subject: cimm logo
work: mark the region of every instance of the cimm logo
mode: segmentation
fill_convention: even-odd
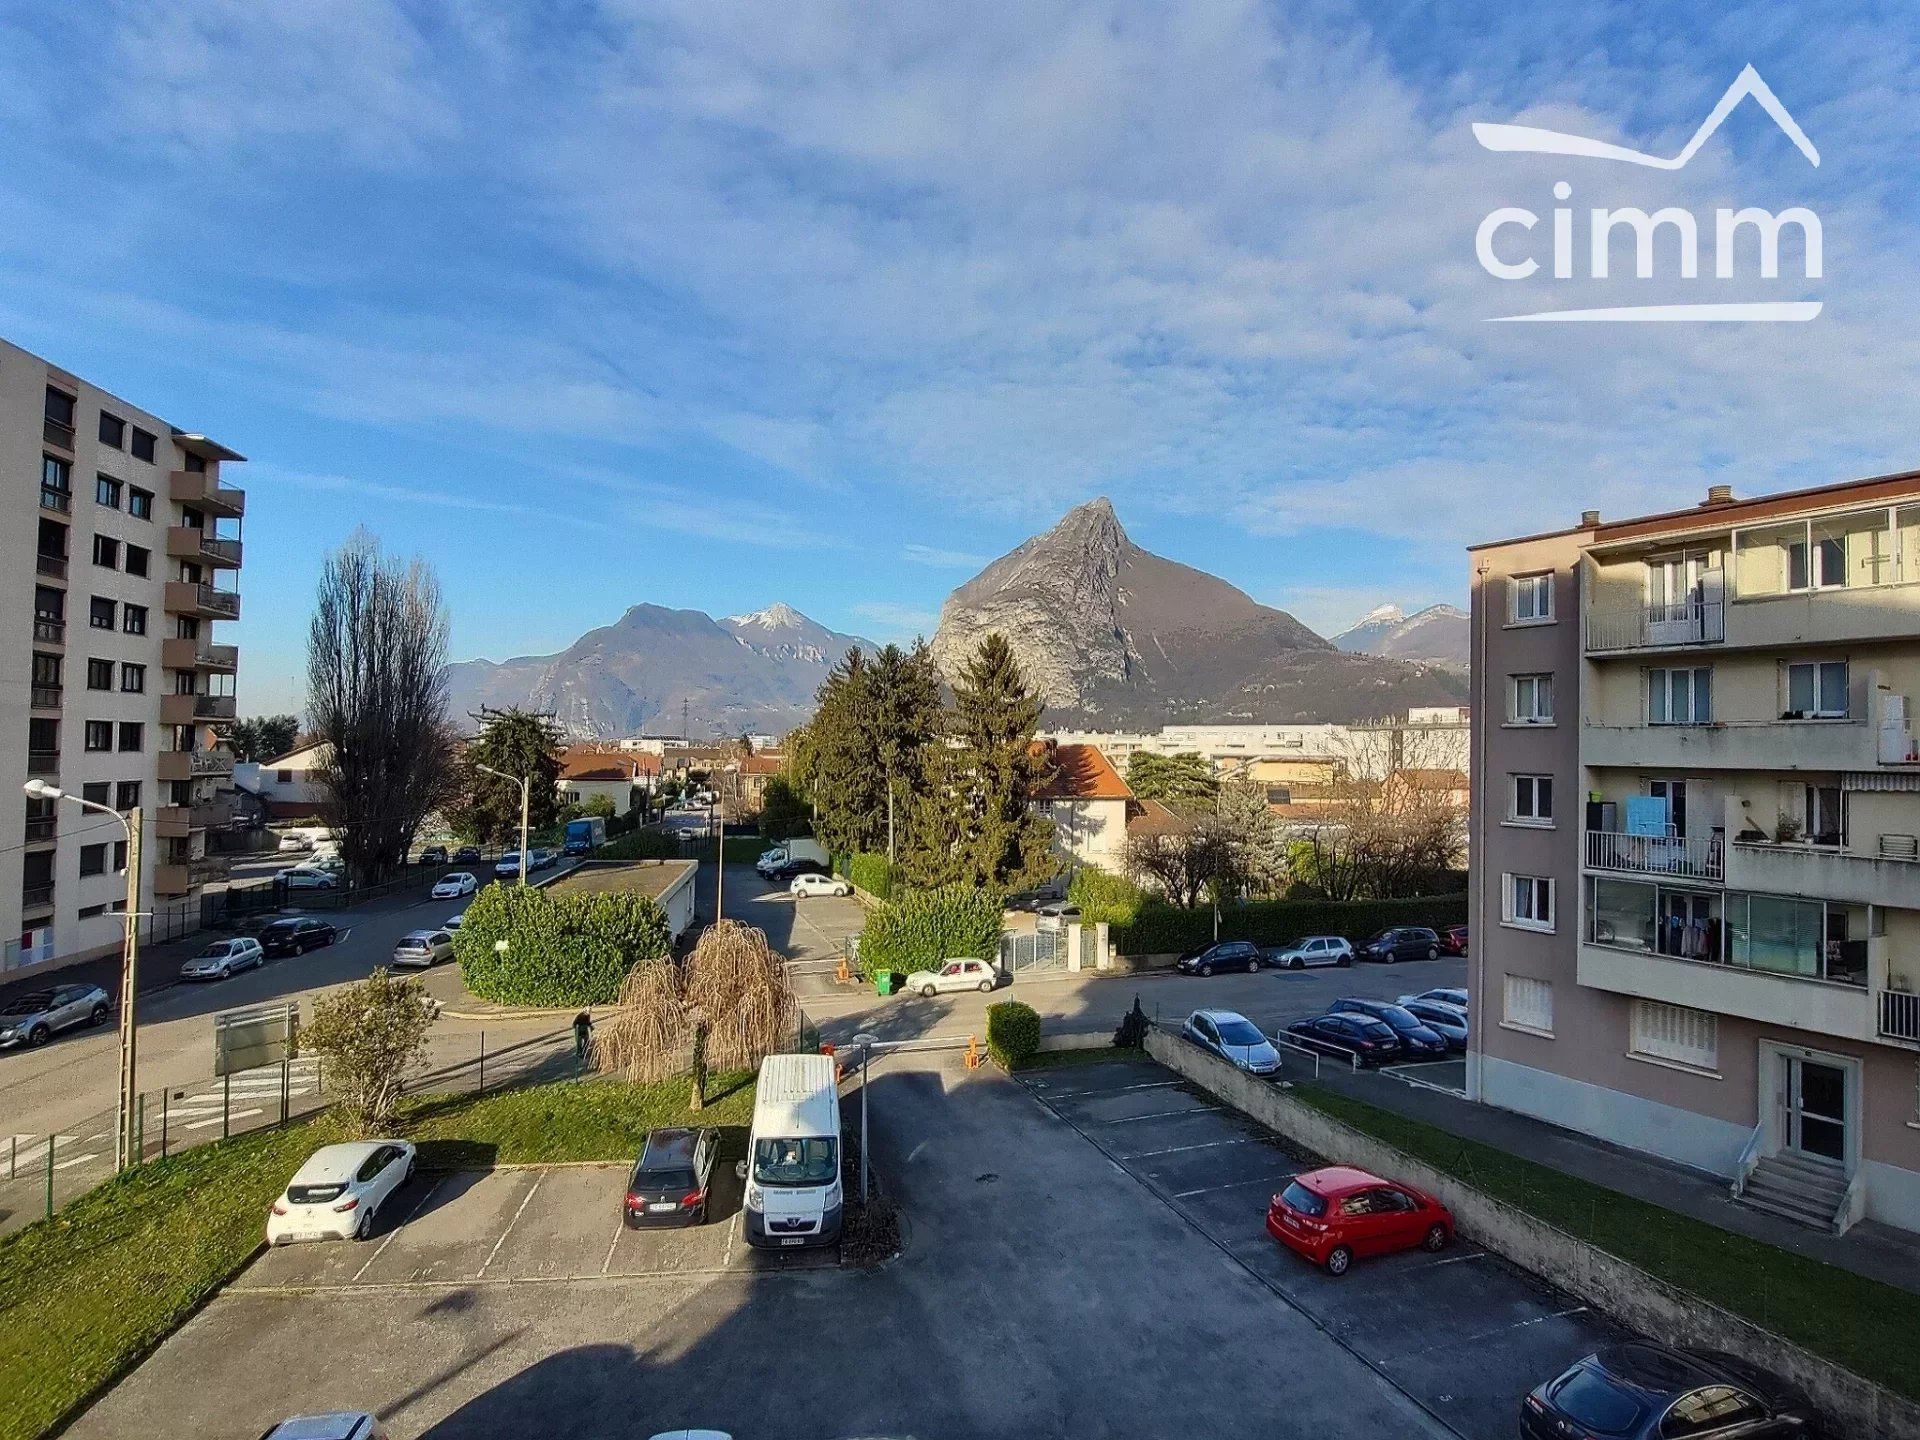
[[[1756,207],[1721,207],[1710,215],[1710,230],[1693,211],[1673,206],[1657,209],[1591,207],[1587,214],[1585,272],[1576,266],[1576,210],[1562,204],[1552,209],[1550,271],[1554,279],[1612,280],[1611,252],[1615,230],[1631,230],[1635,278],[1675,277],[1686,280],[1699,278],[1703,232],[1711,239],[1713,277],[1720,282],[1737,279],[1736,247],[1744,230],[1755,232],[1759,279],[1779,278],[1781,231],[1791,225],[1799,231],[1804,279],[1822,279],[1823,239],[1820,218],[1810,209],[1795,205],[1776,213]],[[1819,151],[1757,72],[1748,64],[1677,155],[1665,157],[1577,135],[1515,124],[1474,123],[1478,143],[1491,152],[1540,154],[1612,162],[1667,171],[1683,170],[1741,100],[1754,99],[1813,167],[1820,166]],[[1818,316],[1823,305],[1818,300],[1772,300],[1558,309],[1488,317],[1503,322],[1806,322]],[[1524,282],[1543,269],[1533,234],[1543,218],[1530,209],[1508,205],[1490,212],[1478,226],[1475,249],[1481,266],[1498,280]],[[1556,201],[1572,199],[1572,183],[1562,178],[1551,189]],[[1663,229],[1672,231],[1672,243],[1662,241]]]

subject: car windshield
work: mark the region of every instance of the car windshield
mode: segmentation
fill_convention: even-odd
[[[301,927],[303,922],[296,920],[282,920],[273,922],[266,926],[261,933],[263,937],[275,935],[292,933]]]
[[[1393,1028],[1400,1030],[1408,1030],[1419,1028],[1422,1023],[1410,1010],[1398,1005],[1380,1005],[1370,1012]]]
[[[1394,936],[1395,932],[1391,930],[1383,930],[1370,937],[1368,943],[1383,943],[1391,940]]]
[[[1264,1043],[1265,1037],[1262,1032],[1249,1022],[1242,1019],[1221,1020],[1218,1025],[1218,1032],[1222,1043],[1239,1046],[1254,1046]]]
[[[1288,1184],[1281,1197],[1284,1204],[1304,1214],[1317,1217],[1326,1213],[1327,1205],[1325,1198],[1295,1181]]]
[[[1555,1404],[1567,1418],[1591,1431],[1609,1435],[1626,1434],[1636,1426],[1642,1417],[1642,1406],[1634,1397],[1618,1388],[1608,1379],[1585,1368],[1573,1372],[1551,1396]]]
[[[338,1182],[331,1182],[323,1184],[295,1184],[288,1186],[287,1201],[297,1205],[321,1204],[331,1202],[345,1192],[346,1184]]]
[[[837,1173],[837,1143],[833,1138],[812,1137],[789,1139],[762,1138],[755,1143],[753,1177],[761,1185],[823,1185],[831,1183]]]
[[[37,1013],[53,1006],[54,1000],[52,992],[34,992],[5,1003],[0,1009],[0,1014],[9,1015],[21,1015]]]
[[[229,942],[222,941],[210,944],[201,951],[199,958],[224,958],[229,952]]]

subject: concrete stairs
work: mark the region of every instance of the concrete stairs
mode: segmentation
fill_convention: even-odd
[[[1832,1232],[1847,1188],[1847,1175],[1842,1164],[1795,1152],[1784,1151],[1759,1161],[1747,1180],[1739,1201],[1752,1208],[1824,1231]]]

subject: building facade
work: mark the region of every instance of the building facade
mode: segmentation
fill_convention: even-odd
[[[216,624],[237,619],[245,493],[222,482],[222,470],[243,458],[203,436],[190,434],[10,344],[0,341],[0,464],[9,519],[0,525],[0,580],[14,596],[14,618],[0,629],[0,793],[14,798],[0,803],[0,920],[5,970],[54,964],[104,953],[121,943],[128,861],[121,829],[112,819],[69,803],[28,799],[21,788],[32,777],[119,810],[142,811],[141,907],[165,915],[193,907],[200,887],[224,874],[224,862],[207,852],[207,833],[229,821],[225,791],[234,761],[220,740],[234,719],[237,649],[216,641]]]
[[[1478,1097],[1725,1177],[1748,1204],[1840,1230],[1863,1217],[1920,1230],[1920,753],[1910,716],[1920,688],[1920,475],[1903,475],[1739,502],[1722,486],[1694,508],[1475,548],[1472,951],[1475,1038],[1469,1081]]]

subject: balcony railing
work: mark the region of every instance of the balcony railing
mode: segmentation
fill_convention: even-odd
[[[57,776],[59,768],[60,753],[58,749],[49,750],[34,750],[30,749],[28,753],[28,774],[38,776]]]
[[[1880,1036],[1913,1044],[1920,1044],[1920,993],[1883,990],[1877,996],[1878,1032]]]
[[[22,911],[50,908],[53,903],[54,887],[51,883],[40,885],[23,885],[22,896]]]
[[[201,720],[214,721],[234,719],[236,714],[236,696],[196,694],[194,698],[194,715]]]
[[[68,558],[57,554],[39,553],[36,557],[36,570],[39,575],[62,580],[66,579],[68,574]]]
[[[1723,847],[1717,837],[1652,836],[1606,831],[1587,831],[1586,836],[1587,867],[1596,870],[1718,881],[1724,877]]]
[[[36,642],[47,644],[64,644],[65,621],[35,616],[33,635]]]
[[[242,541],[214,536],[207,526],[178,525],[170,528],[168,534],[168,553],[170,557],[203,560],[218,568],[239,568],[242,562]]]
[[[42,508],[64,514],[69,513],[71,508],[71,492],[43,484],[40,488],[40,504]]]
[[[63,687],[56,685],[33,685],[31,689],[30,702],[33,709],[58,709],[62,703]]]
[[[193,776],[226,775],[233,772],[235,761],[231,753],[223,749],[189,751],[189,770]]]
[[[204,615],[216,619],[237,619],[240,611],[240,598],[237,593],[218,590],[212,585],[204,582],[171,581],[166,585],[165,604],[169,612]]]
[[[25,831],[24,838],[27,844],[50,843],[57,839],[57,818],[50,816],[30,816],[25,822]]]
[[[194,803],[190,810],[190,825],[197,829],[224,829],[231,825],[234,817],[234,807],[226,798]]]
[[[170,474],[170,497],[175,501],[197,506],[235,517],[243,515],[245,506],[245,492],[238,488],[222,486],[214,476],[206,472],[175,471]]]
[[[233,645],[218,645],[186,637],[169,637],[163,641],[163,665],[173,669],[203,669],[221,671],[231,671],[237,669],[238,647]]]
[[[1686,602],[1589,611],[1586,617],[1586,649],[1591,652],[1717,643],[1725,639],[1724,603],[1718,600]]]
[[[43,417],[43,438],[45,442],[72,452],[74,448],[75,431],[73,426],[49,417]]]

